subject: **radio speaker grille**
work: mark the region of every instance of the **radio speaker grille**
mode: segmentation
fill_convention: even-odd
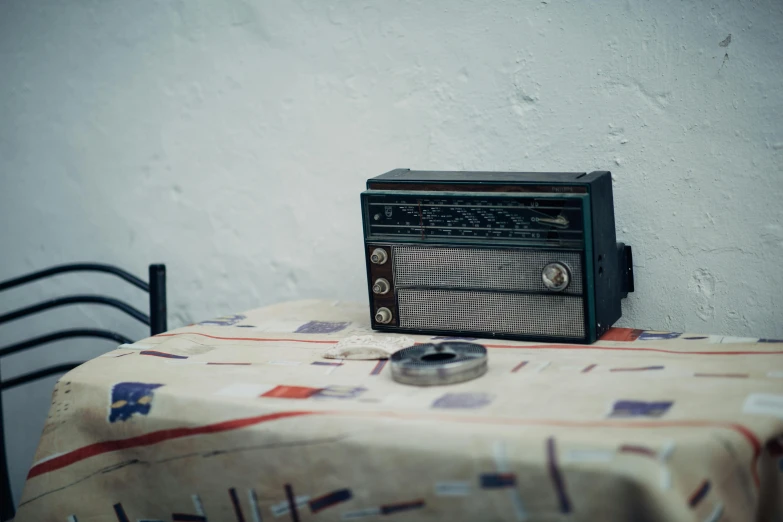
[[[583,298],[559,294],[546,295],[503,293],[476,291],[402,288],[397,290],[400,327],[436,330],[489,332],[570,338],[584,338]]]
[[[581,295],[583,291],[583,280],[580,254],[576,252],[553,251],[526,249],[490,249],[406,246],[393,246],[395,288],[399,289],[407,287],[485,289],[515,291],[551,292],[544,286],[541,276],[542,269],[549,263],[557,261],[567,264],[571,273],[571,284],[560,294]]]

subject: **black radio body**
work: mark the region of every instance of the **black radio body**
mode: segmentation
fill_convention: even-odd
[[[616,241],[611,175],[607,172],[572,173],[453,172],[396,170],[368,180],[367,189],[361,196],[372,328],[381,331],[432,334],[448,337],[493,337],[547,342],[594,343],[621,315],[621,301],[633,288],[631,248]]]

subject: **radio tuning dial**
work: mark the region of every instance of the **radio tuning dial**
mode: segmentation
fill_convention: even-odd
[[[375,282],[372,288],[373,293],[381,295],[386,294],[390,289],[390,285],[387,280],[383,278],[378,278]]]
[[[542,271],[542,280],[544,284],[549,290],[556,291],[562,291],[570,284],[570,273],[567,267],[563,264],[558,262],[547,264]]]
[[[372,263],[381,265],[385,263],[388,259],[388,255],[385,249],[379,248],[375,248],[370,257]]]
[[[383,324],[387,324],[391,322],[393,316],[391,311],[387,307],[383,307],[376,310],[375,318],[376,322]]]

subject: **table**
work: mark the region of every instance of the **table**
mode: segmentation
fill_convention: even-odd
[[[423,388],[394,383],[386,360],[344,360],[323,358],[360,337],[387,349],[432,338],[371,332],[366,305],[323,301],[298,301],[264,308],[170,331],[109,352],[66,374],[55,387],[50,413],[18,510],[17,521],[179,521],[462,520],[738,521],[783,520],[783,340],[743,339],[614,328],[595,345],[553,345],[479,339],[489,349],[489,372],[477,380],[448,386]]]

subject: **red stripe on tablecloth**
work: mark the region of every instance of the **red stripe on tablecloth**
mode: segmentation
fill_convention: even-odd
[[[374,376],[380,374],[387,363],[388,359],[381,359],[383,360],[379,360],[371,372],[370,375]]]
[[[655,348],[627,347],[613,347],[585,345],[551,344],[529,345],[516,345],[482,344],[488,348],[537,349],[556,349],[589,350],[628,351],[657,352],[662,353],[704,355],[783,355],[783,351],[680,351]],[[159,334],[153,337],[164,337],[184,335],[197,335],[213,339],[237,341],[278,342],[294,342],[328,344],[337,344],[340,340],[317,340],[282,338],[260,338],[238,337],[221,337],[198,332],[180,332]]]
[[[319,413],[312,411],[288,411],[227,421],[196,427],[175,428],[151,432],[143,435],[122,439],[105,441],[92,444],[50,459],[33,466],[28,473],[28,479],[49,472],[57,470],[88,458],[109,452],[150,445],[169,440],[190,436],[215,433],[238,429],[262,423],[290,417],[309,415]]]
[[[621,452],[634,453],[643,455],[655,458],[657,454],[655,450],[642,446],[625,444],[621,445],[619,451]]]
[[[642,371],[657,370],[664,369],[664,366],[649,366],[645,367],[621,368],[613,368],[608,371],[612,372],[633,372]]]
[[[482,344],[485,348],[524,349],[556,349],[579,350],[596,350],[619,351],[632,351],[653,352],[689,355],[783,355],[783,351],[680,351],[655,348],[627,347],[613,347],[585,345],[551,344],[529,345],[514,345]]]
[[[189,357],[152,350],[143,350],[139,351],[140,355],[145,355],[165,358],[178,359],[186,359]]]
[[[177,428],[158,431],[126,439],[107,441],[92,444],[50,459],[33,466],[28,475],[28,479],[46,473],[57,470],[90,457],[113,451],[154,444],[168,440],[189,436],[214,433],[238,429],[265,422],[292,417],[317,414],[340,415],[344,416],[398,418],[416,420],[449,420],[461,422],[477,422],[489,424],[516,424],[566,427],[635,428],[649,429],[671,427],[716,427],[734,430],[744,436],[754,450],[751,466],[751,474],[757,488],[760,483],[756,465],[762,450],[762,444],[754,433],[741,424],[715,421],[686,420],[664,421],[624,421],[610,420],[596,421],[496,418],[386,412],[338,411],[288,411],[264,415],[238,419],[192,428]]]
[[[331,344],[337,344],[339,340],[312,340],[302,339],[280,338],[261,338],[239,337],[227,337],[215,336],[198,332],[180,332],[178,333],[170,333],[158,334],[152,337],[165,337],[185,335],[196,335],[219,340],[244,341],[271,342],[295,342],[308,343]]]
[[[737,378],[748,378],[750,374],[732,373],[694,373],[694,377],[716,377]]]
[[[684,352],[676,350],[665,350],[661,348],[633,348],[629,346],[601,346],[574,344],[533,344],[523,345],[501,344],[483,344],[487,348],[516,348],[522,350],[530,348],[545,348],[551,350],[605,350],[627,352],[648,352],[671,353],[682,355],[783,355],[783,351],[773,352],[750,351],[744,352]],[[334,341],[310,339],[266,339],[259,337],[223,337],[197,332],[178,332],[154,335],[154,337],[172,337],[178,335],[198,335],[212,339],[218,339],[222,341],[247,341],[270,342],[310,343],[325,344],[336,344],[340,341]]]
[[[759,487],[760,483],[757,467],[757,463],[762,451],[762,445],[754,433],[744,426],[739,424],[732,424],[732,428],[741,433],[750,443],[753,448],[754,452],[751,467],[751,474],[757,488]]]

